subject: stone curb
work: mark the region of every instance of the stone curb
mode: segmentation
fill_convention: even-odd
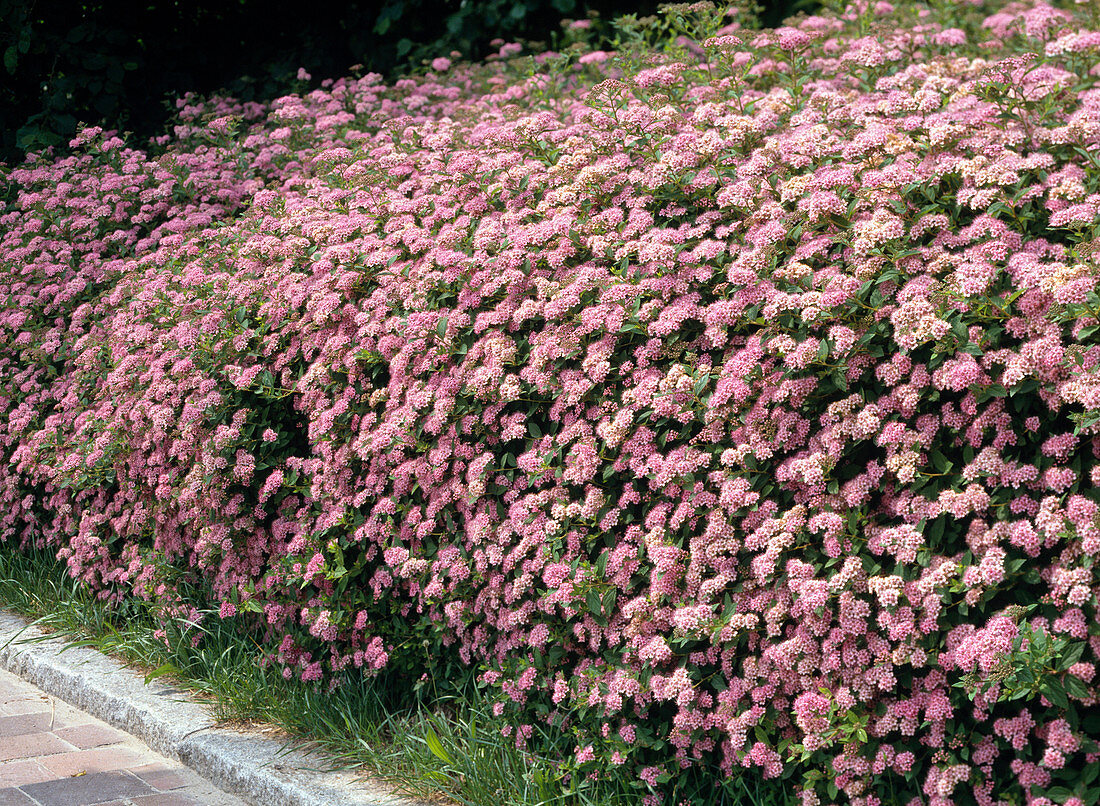
[[[220,788],[258,806],[429,806],[425,802],[397,796],[378,783],[366,781],[348,772],[322,772],[324,758],[288,748],[279,740],[216,726],[207,709],[184,692],[159,678],[146,685],[141,674],[96,651],[85,647],[66,648],[65,641],[51,637],[19,617],[0,610],[0,666],[47,692],[144,741],[151,749],[183,763]]]

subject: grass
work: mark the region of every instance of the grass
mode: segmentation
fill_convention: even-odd
[[[380,778],[408,796],[469,806],[636,806],[643,795],[624,781],[576,781],[567,786],[552,761],[561,740],[545,733],[531,741],[543,754],[519,751],[501,732],[501,724],[470,680],[427,702],[406,680],[385,675],[344,685],[327,694],[297,680],[286,681],[277,668],[260,664],[260,649],[229,622],[212,615],[197,627],[164,620],[155,605],[130,598],[114,604],[99,600],[68,574],[50,551],[37,548],[18,553],[5,546],[0,552],[0,602],[71,646],[89,646],[144,671],[147,680],[167,675],[207,700],[221,723],[274,726],[290,740],[303,740],[330,760],[330,768],[349,769]],[[787,786],[746,776],[721,783],[694,771],[677,782],[676,802],[720,806],[786,806],[794,801]],[[195,629],[203,639],[194,645]]]

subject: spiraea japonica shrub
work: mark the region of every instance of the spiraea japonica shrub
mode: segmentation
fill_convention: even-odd
[[[562,781],[579,790],[611,775],[632,779],[645,803],[678,802],[687,776],[710,776],[709,796],[746,774],[787,780],[805,803],[1084,804],[1100,799],[1098,578],[1100,454],[1100,26],[1095,5],[974,2],[948,6],[859,4],[760,33],[697,4],[665,11],[688,37],[660,49],[586,50],[580,25],[573,51],[525,57],[510,43],[482,65],[437,58],[428,72],[385,86],[369,75],[254,109],[188,98],[176,136],[156,159],[91,133],[85,156],[54,162],[45,157],[11,170],[4,238],[2,534],[13,545],[43,540],[105,596],[135,595],[163,601],[182,616],[208,604],[258,630],[286,675],[330,683],[394,667],[417,677],[441,657],[475,670],[519,746],[548,731],[568,742]],[[187,599],[201,581],[211,602]]]

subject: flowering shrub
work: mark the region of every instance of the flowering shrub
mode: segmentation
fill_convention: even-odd
[[[1100,458],[1100,24],[1094,7],[974,1],[944,9],[862,4],[755,33],[698,5],[667,10],[685,38],[664,48],[526,57],[510,44],[481,66],[436,59],[428,73],[384,86],[372,75],[257,108],[187,98],[175,136],[157,160],[90,131],[84,156],[12,169],[4,229],[2,528],[7,540],[53,544],[74,573],[109,596],[129,592],[188,610],[187,585],[205,578],[222,616],[260,625],[285,674],[316,681],[397,666],[419,676],[428,658],[453,655],[479,672],[518,746],[548,726],[574,743],[563,768],[576,783],[623,771],[652,803],[674,795],[681,770],[710,770],[717,787],[747,773],[786,778],[806,803],[1089,803],[1098,801]]]

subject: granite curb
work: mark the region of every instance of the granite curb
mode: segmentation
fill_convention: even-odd
[[[427,802],[396,795],[377,782],[372,782],[345,771],[324,772],[325,759],[301,750],[291,749],[277,739],[217,726],[206,707],[160,677],[146,685],[142,674],[90,648],[67,646],[64,640],[53,638],[18,616],[0,610],[0,667],[38,686],[42,690],[143,741],[152,749],[184,764],[220,788],[258,806],[428,806]]]

